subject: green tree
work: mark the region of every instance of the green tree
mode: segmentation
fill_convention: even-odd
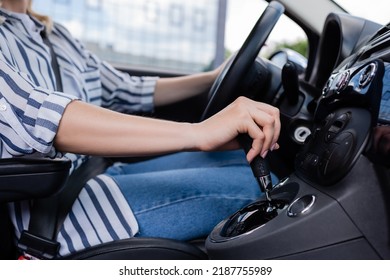
[[[294,50],[304,56],[307,57],[308,53],[308,44],[307,40],[298,40],[300,41],[292,42],[293,43],[286,42],[282,42],[276,45],[274,52],[285,48]]]

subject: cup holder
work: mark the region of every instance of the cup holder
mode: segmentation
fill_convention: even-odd
[[[280,212],[288,207],[288,201],[282,200],[273,200],[271,204],[265,200],[261,200],[253,203],[233,214],[225,224],[222,229],[220,233],[221,236],[227,238],[232,238],[248,233],[253,230],[260,227],[268,222],[278,216]]]

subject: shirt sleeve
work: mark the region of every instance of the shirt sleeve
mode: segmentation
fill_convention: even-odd
[[[159,77],[154,77],[144,76],[142,77],[132,76],[128,74],[117,70],[112,66],[106,62],[102,62],[100,67],[101,71],[102,85],[102,106],[108,108],[118,111],[133,113],[139,113],[152,112],[154,109],[154,95],[156,84]]]
[[[53,141],[57,132],[60,121],[67,105],[76,98],[63,93],[51,91],[34,85],[29,76],[24,73],[20,72],[8,63],[2,54],[0,54],[0,123],[1,157],[25,155],[32,154],[36,152],[51,156],[55,155],[55,150],[53,146]]]

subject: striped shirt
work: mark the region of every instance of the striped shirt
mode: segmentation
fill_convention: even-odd
[[[117,70],[91,53],[61,25],[55,24],[48,38],[52,44],[58,61],[63,88],[62,92],[56,91],[56,79],[51,63],[50,49],[43,41],[40,35],[44,30],[44,25],[27,15],[12,13],[0,8],[0,150],[1,158],[20,157],[66,157],[72,161],[71,172],[79,167],[86,157],[81,155],[59,153],[52,144],[66,106],[75,99],[118,111],[128,113],[153,111],[153,95],[158,77],[134,77]],[[74,204],[58,236],[58,240],[61,244],[60,255],[66,255],[97,244],[132,237],[138,230],[137,222],[130,208],[114,180],[104,174],[89,180]],[[29,202],[10,203],[9,207],[17,238],[28,227],[30,212]]]

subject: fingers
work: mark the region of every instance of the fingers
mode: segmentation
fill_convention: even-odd
[[[259,155],[265,157],[269,151],[279,148],[277,141],[280,134],[280,126],[279,110],[269,105],[251,100],[244,97],[240,97],[223,110],[195,126],[196,133],[197,137],[195,137],[196,147],[201,150],[209,151],[227,147],[226,144],[231,143],[237,143],[235,140],[239,134],[248,134],[252,141],[247,157],[248,161],[252,161],[255,156]]]
[[[246,133],[253,139],[252,148],[247,155],[248,160],[252,160],[257,155],[266,156],[269,150],[273,150],[278,148],[277,140],[280,134],[281,125],[280,123],[279,110],[271,105],[253,101],[247,98],[240,97],[236,101],[240,108],[239,108],[243,114],[242,123],[243,127],[240,133]]]
[[[279,109],[270,105],[263,103],[256,103],[258,109],[264,112],[265,112],[271,116],[272,120],[269,121],[268,125],[272,127],[273,129],[273,137],[270,146],[270,150],[272,150],[278,147],[277,141],[280,135],[281,126]],[[267,124],[266,122],[265,127]]]
[[[266,136],[260,128],[256,123],[252,121],[252,122],[249,123],[247,134],[252,138],[252,146],[250,150],[248,151],[247,155],[247,159],[250,163],[259,153],[262,157],[266,156],[265,152],[262,152],[262,151],[264,147],[264,143],[266,138]]]
[[[259,126],[261,133],[259,131],[258,134],[253,136],[254,142],[260,141],[261,145],[261,149],[260,154],[263,158],[266,156],[268,151],[275,149],[280,132],[280,126],[279,115],[274,113],[275,111],[269,113],[261,110],[257,110],[252,116],[255,123]]]

